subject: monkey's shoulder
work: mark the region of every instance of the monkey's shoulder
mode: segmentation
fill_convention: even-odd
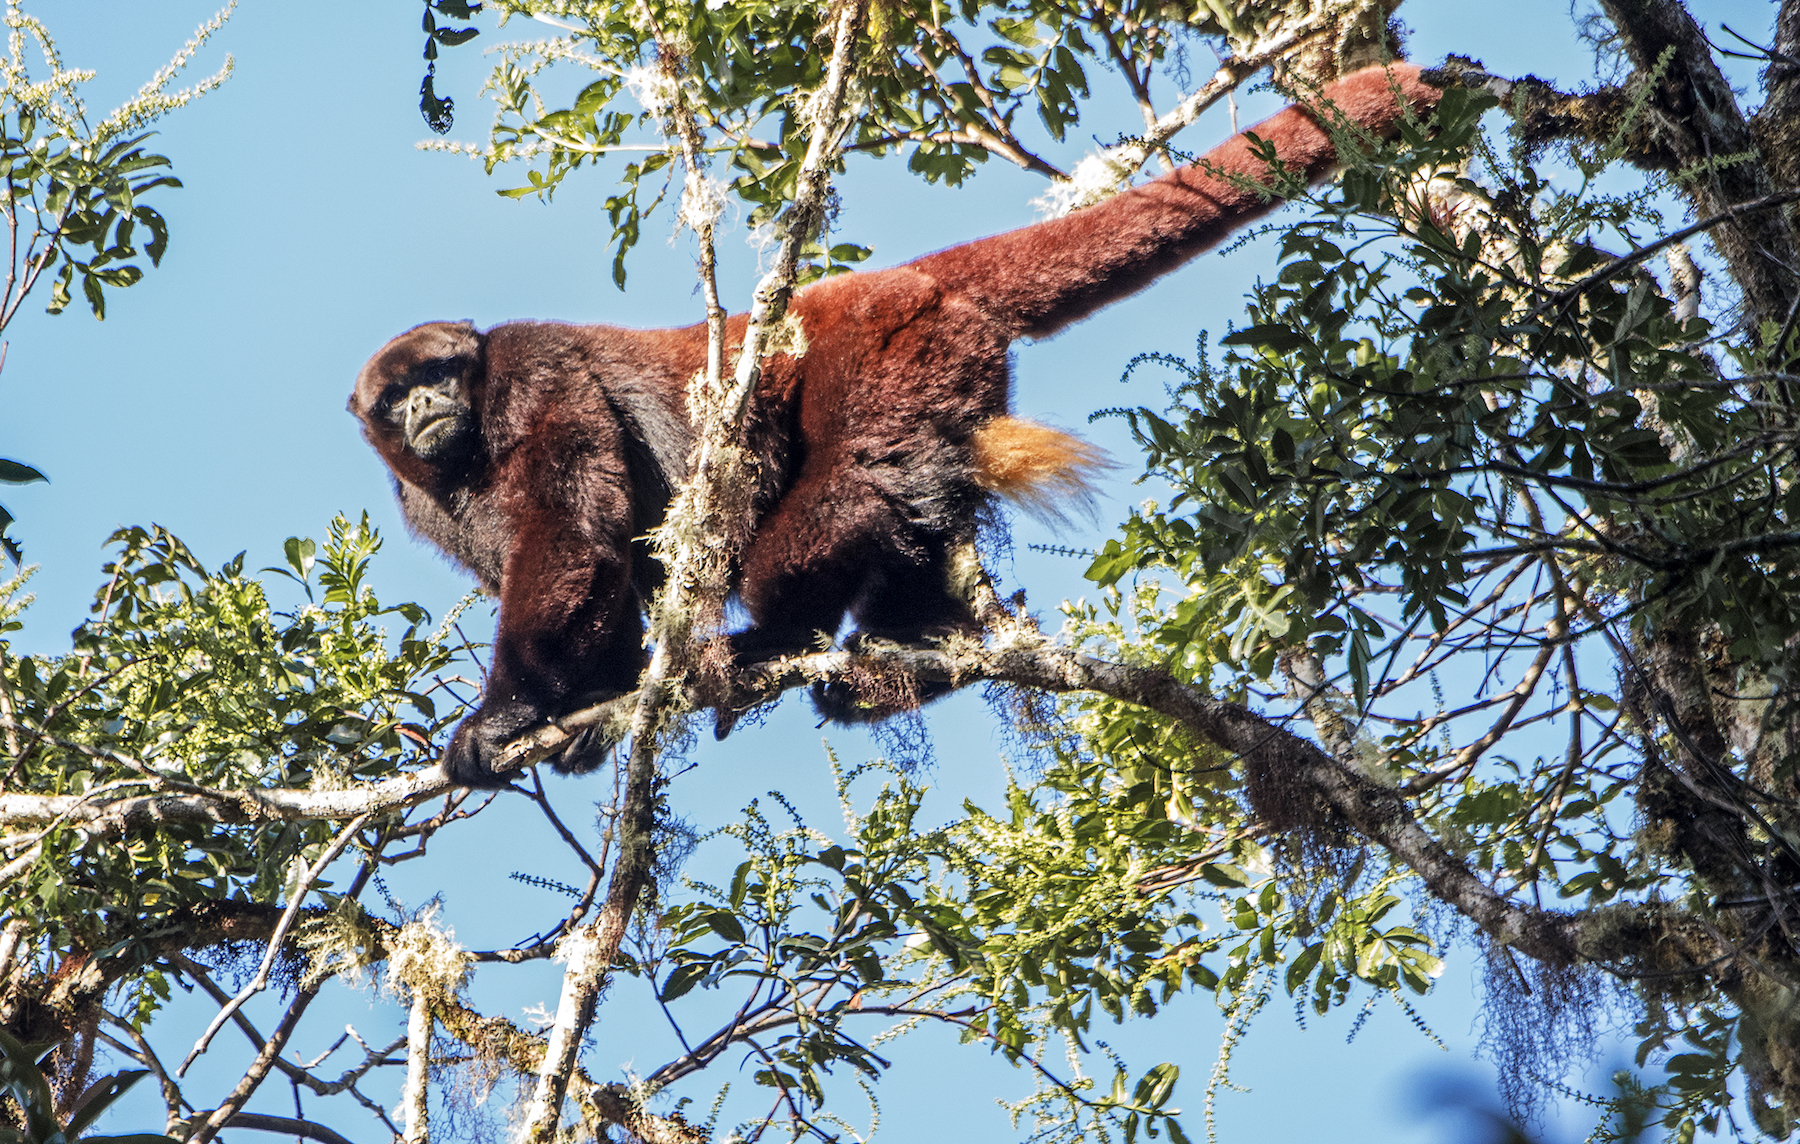
[[[946,301],[938,281],[908,264],[890,269],[839,275],[816,282],[797,295],[793,306],[808,341],[815,344],[822,338],[889,334],[938,311]]]

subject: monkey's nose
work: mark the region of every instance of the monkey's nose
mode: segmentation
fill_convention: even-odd
[[[421,430],[432,421],[437,419],[441,413],[435,407],[440,403],[436,395],[428,391],[416,391],[407,398],[404,412],[405,432],[409,438],[416,437]]]

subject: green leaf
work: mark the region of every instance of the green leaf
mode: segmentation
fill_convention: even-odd
[[[694,986],[702,982],[712,972],[712,967],[707,961],[685,963],[672,970],[666,980],[660,993],[661,1000],[665,1002],[672,1001],[691,991]]]
[[[1252,883],[1249,875],[1233,866],[1214,863],[1206,863],[1201,868],[1201,877],[1210,884],[1224,888],[1238,888],[1247,887]]]
[[[85,266],[82,281],[83,291],[96,319],[103,321],[105,316],[105,305],[102,288],[102,280],[100,276],[87,271]]]
[[[311,571],[314,565],[317,548],[315,541],[309,538],[290,537],[284,542],[283,550],[289,565],[296,577],[303,582],[309,579]]]
[[[1176,1064],[1165,1062],[1152,1067],[1139,1081],[1134,1091],[1133,1102],[1141,1107],[1161,1108],[1172,1094],[1179,1076],[1179,1069]]]
[[[1220,344],[1226,346],[1254,346],[1278,353],[1283,353],[1312,344],[1310,339],[1290,325],[1275,323],[1253,325],[1222,338]]]
[[[713,932],[735,944],[742,944],[746,938],[746,933],[736,916],[728,911],[718,910],[704,915],[704,919]]]
[[[1286,992],[1292,995],[1305,984],[1318,964],[1324,951],[1324,943],[1315,943],[1304,948],[1288,967],[1285,977]]]

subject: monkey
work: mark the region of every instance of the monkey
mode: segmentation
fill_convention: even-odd
[[[744,422],[753,524],[733,571],[734,591],[752,623],[730,639],[740,663],[804,649],[852,616],[859,635],[910,643],[979,630],[968,599],[952,586],[952,563],[994,495],[1041,501],[1080,492],[1099,455],[1079,439],[1009,416],[1009,346],[1018,338],[1042,338],[1139,289],[1276,207],[1255,140],[1269,144],[1287,172],[1313,182],[1329,174],[1337,158],[1329,118],[1387,137],[1408,114],[1428,114],[1442,94],[1430,74],[1401,63],[1365,69],[1324,87],[1318,113],[1295,104],[1188,165],[1069,215],[929,254],[897,268],[827,277],[797,292],[790,307],[804,341],[767,358]],[[470,787],[499,785],[491,764],[520,732],[600,697],[632,691],[647,660],[641,611],[661,574],[644,541],[687,476],[693,437],[686,394],[707,360],[706,325],[654,330],[520,320],[478,332],[470,322],[427,322],[392,339],[362,368],[348,406],[389,468],[408,527],[466,569],[501,603],[483,699],[455,730],[442,762],[451,780]],[[854,718],[852,706],[816,694],[828,717]],[[727,344],[743,344],[746,317],[728,319]]]

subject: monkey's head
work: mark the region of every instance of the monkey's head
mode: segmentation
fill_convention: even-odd
[[[479,456],[482,444],[479,411],[484,341],[469,322],[423,324],[393,339],[372,357],[360,373],[347,408],[363,423],[365,435],[397,476],[425,490],[434,490],[463,477]]]

